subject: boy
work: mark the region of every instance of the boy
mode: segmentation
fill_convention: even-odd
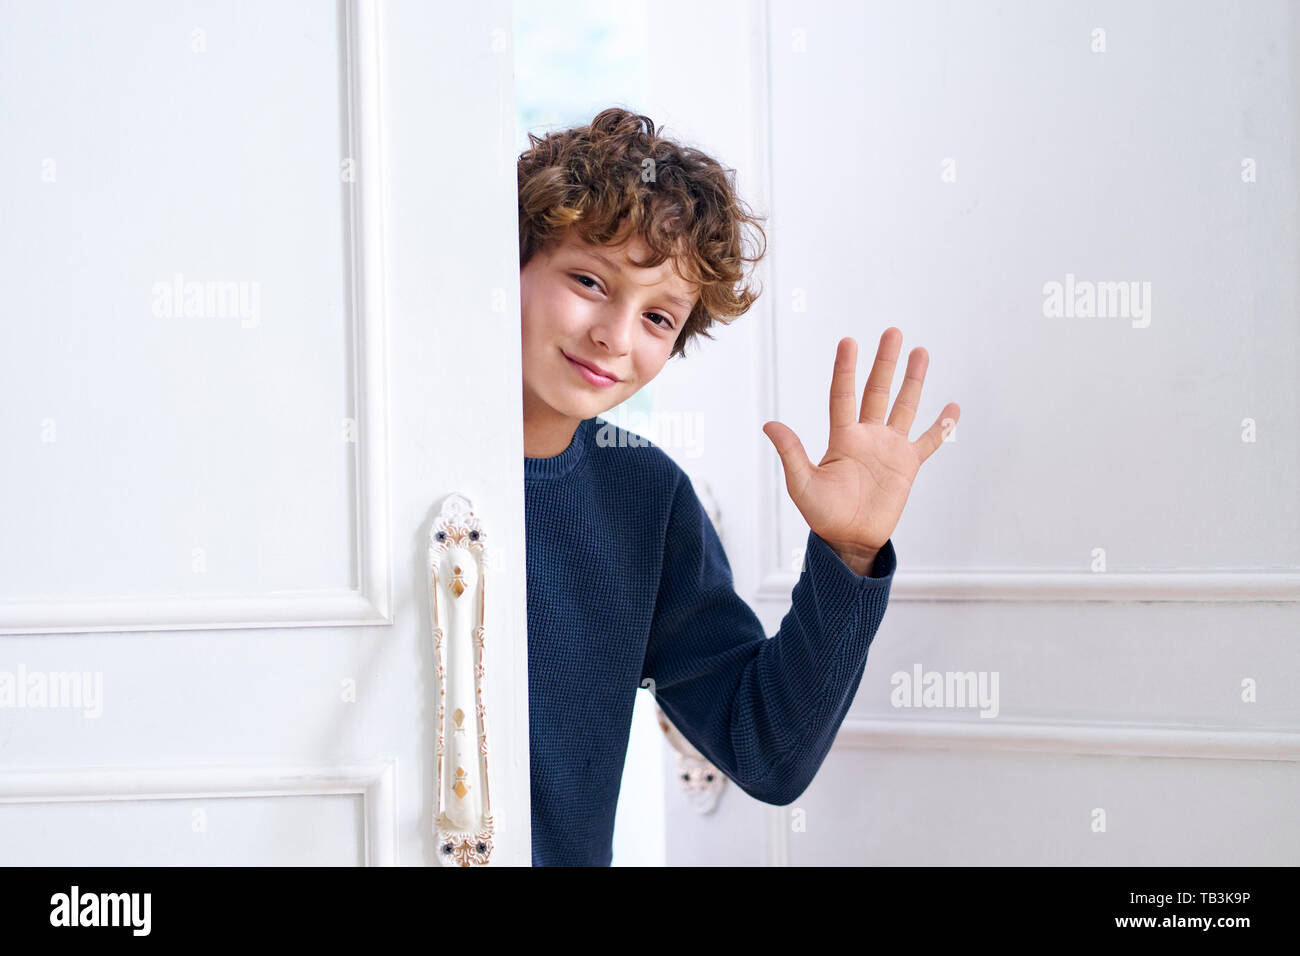
[[[788,492],[810,527],[806,562],[777,636],[767,639],[759,619],[736,592],[722,546],[686,475],[661,448],[621,441],[620,430],[596,417],[641,388],[713,322],[743,314],[757,297],[751,290],[735,291],[744,262],[758,262],[741,251],[741,225],[758,225],[737,197],[726,170],[706,155],[660,137],[648,117],[608,108],[587,125],[531,139],[518,164],[522,323],[532,829],[533,865],[610,865],[614,819],[636,692],[644,681],[669,719],[707,758],[748,794],[766,803],[789,804],[806,789],[828,751],[862,678],[869,646],[883,616],[896,563],[891,535],[920,465],[942,442],[939,421],[913,444],[908,437],[929,358],[916,348],[888,424],[884,417],[902,334],[886,329],[857,415],[854,379],[856,342],[840,341],[832,377],[830,448],[815,468],[792,430],[774,421],[763,426],[783,462]],[[952,403],[943,410],[955,422],[959,409]]]

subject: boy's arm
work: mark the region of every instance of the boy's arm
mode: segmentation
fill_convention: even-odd
[[[768,639],[757,616],[736,591],[723,547],[686,474],[678,479],[667,529],[664,559],[642,676],[651,680],[656,701],[671,721],[709,760],[753,798],[779,805],[790,803],[806,789],[827,754],[863,675],[868,649],[885,612],[896,561],[891,539],[880,549],[870,576],[856,576],[817,533],[809,532],[804,568],[792,594],[792,606],[775,637]]]

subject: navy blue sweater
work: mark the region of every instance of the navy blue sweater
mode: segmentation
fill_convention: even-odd
[[[717,534],[685,473],[662,449],[597,417],[581,422],[567,450],[552,458],[524,458],[525,475],[532,849],[533,865],[610,865],[615,814],[637,690],[650,678],[657,703],[687,739],[741,789],[762,802],[790,804],[808,787],[826,755],[859,685],[871,642],[884,615],[896,562],[892,539],[880,550],[870,577],[856,576],[819,536],[809,531],[804,567],[777,635],[769,639],[756,615],[734,589],[731,571]]]

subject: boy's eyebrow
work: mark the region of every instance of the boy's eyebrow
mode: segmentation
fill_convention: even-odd
[[[595,258],[617,272],[621,273],[625,271],[622,266],[596,251],[578,248],[577,253]],[[681,297],[664,291],[663,297],[683,310],[688,311],[692,308],[692,303]]]

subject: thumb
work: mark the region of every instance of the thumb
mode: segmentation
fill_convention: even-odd
[[[799,438],[791,429],[777,421],[770,421],[763,426],[763,430],[774,446],[781,460],[786,479],[787,488],[793,495],[796,489],[802,489],[814,467],[809,459]]]

